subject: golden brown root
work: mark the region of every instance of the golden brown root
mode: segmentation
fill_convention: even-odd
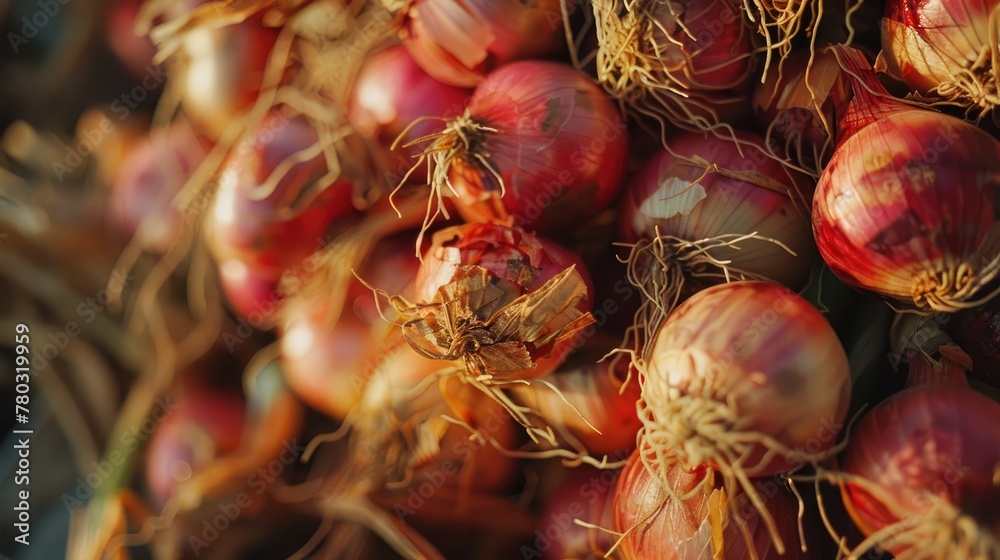
[[[791,448],[768,435],[751,430],[748,426],[752,420],[742,416],[725,401],[727,390],[708,382],[695,394],[682,394],[672,387],[644,379],[642,398],[636,407],[643,425],[639,438],[639,447],[651,451],[643,455],[644,465],[654,473],[666,473],[674,464],[689,469],[711,465],[722,475],[723,488],[729,497],[745,495],[758,513],[778,551],[783,553],[785,546],[774,520],[751,478],[768,474],[763,471],[774,459],[781,458],[799,465],[815,465],[837,452],[840,447],[813,454]],[[729,501],[730,518],[737,522],[750,550],[756,549],[744,521],[738,513],[738,499]],[[690,494],[671,497],[684,500]],[[713,374],[709,379],[719,379],[719,374]],[[706,482],[697,489],[703,492]]]
[[[688,281],[715,283],[739,280],[766,280],[766,277],[730,266],[732,260],[720,260],[711,255],[712,250],[723,248],[739,249],[739,244],[752,239],[774,243],[795,256],[793,251],[778,240],[760,236],[754,232],[746,234],[725,234],[695,241],[691,241],[668,235],[660,235],[657,226],[654,239],[645,239],[633,244],[615,244],[629,249],[629,256],[621,261],[627,264],[627,280],[641,291],[643,300],[635,314],[632,326],[626,332],[621,349],[633,357],[632,365],[642,370],[641,365],[648,357],[651,339],[669,314],[677,306],[684,294],[684,289]]]
[[[447,122],[443,130],[412,140],[402,146],[407,148],[431,142],[429,146],[420,153],[415,155],[416,161],[403,177],[390,197],[390,204],[394,195],[405,186],[412,174],[423,164],[427,164],[426,182],[430,190],[426,211],[416,244],[416,255],[422,259],[420,250],[425,233],[442,214],[446,220],[450,218],[444,201],[445,189],[453,198],[462,198],[450,180],[452,166],[460,162],[472,167],[496,181],[496,187],[501,197],[505,194],[505,185],[499,172],[490,161],[490,154],[486,148],[486,141],[489,134],[498,130],[478,122],[466,110],[464,114],[451,120],[434,117],[419,118],[405,128],[397,138],[392,147],[394,150],[416,124],[429,120],[441,120]],[[393,208],[401,218],[403,214],[393,203]]]
[[[822,2],[806,0],[743,0],[744,10],[751,23],[756,26],[758,34],[764,41],[764,64],[762,80],[766,78],[776,55],[780,70],[780,62],[789,55],[792,49],[792,41],[802,32],[812,33],[818,26],[822,18]]]
[[[914,278],[912,286],[913,300],[918,309],[951,313],[981,306],[1000,294],[1000,287],[989,293],[973,300],[982,288],[990,284],[1000,273],[1000,255],[978,270],[970,262],[964,262],[956,267],[935,274],[925,273]]]
[[[663,50],[684,48],[677,36],[692,36],[683,21],[684,16],[676,4],[668,2],[635,2],[623,0],[596,0],[592,2],[594,22],[599,46],[593,57],[581,57],[579,52],[580,38],[573,38],[567,26],[567,38],[573,52],[574,65],[582,72],[592,59],[596,64],[598,80],[607,92],[619,101],[624,110],[638,116],[647,117],[659,125],[661,137],[674,127],[697,131],[707,131],[724,138],[735,138],[734,130],[719,118],[715,107],[743,99],[740,95],[725,92],[743,83],[748,76],[734,78],[733,83],[709,87],[700,83],[682,68],[670,68],[664,63]],[[653,11],[664,7],[676,21],[677,31],[668,31],[654,18]],[[719,63],[720,68],[741,58],[735,55],[733,59]],[[712,90],[711,98],[700,92]]]

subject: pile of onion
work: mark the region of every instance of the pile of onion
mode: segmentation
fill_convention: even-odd
[[[998,182],[1000,175],[1000,143],[986,132],[962,120],[894,101],[880,84],[870,66],[859,51],[838,46],[834,51],[852,75],[846,77],[854,94],[838,125],[838,144],[818,183],[813,204],[813,230],[821,256],[839,278],[855,288],[869,290],[902,306],[921,310],[950,312],[980,305],[994,295],[982,291],[1000,272],[1000,222],[997,218]]]
[[[935,362],[922,353],[912,353],[909,360],[910,374],[906,388],[873,408],[854,429],[841,463],[844,474],[842,492],[848,511],[868,538],[856,548],[856,555],[876,545],[901,558],[929,557],[938,558],[1000,558],[1000,483],[1000,442],[995,429],[1000,421],[1000,404],[968,387],[963,366],[946,358]]]
[[[645,373],[640,377],[642,390],[638,413],[643,424],[639,440],[643,464],[669,494],[681,472],[690,477],[700,469],[716,470],[721,476],[721,487],[729,498],[745,492],[758,511],[778,551],[789,550],[751,481],[751,477],[769,477],[820,461],[835,442],[848,410],[851,387],[850,369],[845,351],[825,318],[803,298],[774,283],[747,281],[713,286],[694,295],[674,311],[659,330],[649,354]],[[690,482],[671,498],[681,499],[712,484],[714,477],[701,475],[702,480]]]
[[[684,296],[704,287],[730,280],[767,279],[798,290],[808,278],[815,256],[806,211],[812,181],[765,154],[762,139],[746,133],[737,134],[738,143],[705,134],[687,133],[670,138],[671,151],[660,151],[641,168],[628,185],[618,221],[628,248],[628,280],[642,291],[645,299],[635,316],[633,340],[625,343],[640,353],[666,316]]]
[[[444,130],[420,139],[429,142],[414,170],[426,159],[429,163],[428,182],[432,189],[427,225],[444,209],[443,196],[452,196],[460,215],[469,223],[514,218],[516,225],[545,234],[563,233],[573,230],[608,207],[619,188],[625,166],[627,139],[625,124],[612,102],[599,87],[571,67],[553,62],[525,61],[506,64],[490,74],[476,87],[462,115],[448,121]]]
[[[615,531],[621,535],[615,550],[624,560],[664,559],[677,560],[712,558],[740,559],[749,558],[760,560],[810,558],[799,541],[798,503],[793,493],[771,480],[757,481],[763,504],[751,504],[746,494],[732,494],[717,485],[712,468],[701,466],[688,471],[678,464],[671,464],[666,471],[652,473],[637,450],[628,460],[615,489],[613,507]],[[772,523],[784,547],[775,545],[769,531]]]

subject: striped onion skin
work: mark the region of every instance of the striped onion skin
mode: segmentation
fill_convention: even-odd
[[[563,43],[562,13],[559,0],[414,0],[406,7],[400,31],[404,46],[424,71],[445,84],[462,87],[474,87],[492,70],[513,60],[544,57],[558,52]]]
[[[756,147],[764,143],[761,139],[746,133],[738,134],[743,146],[715,136],[691,133],[679,136],[671,141],[671,152],[661,151],[644,166],[627,187],[621,220],[624,236],[629,242],[664,234],[692,242],[728,234],[756,234],[761,237],[777,240],[793,251],[794,255],[780,245],[763,239],[752,239],[739,244],[739,249],[727,246],[709,249],[708,253],[720,261],[730,261],[729,267],[794,288],[800,287],[808,276],[815,250],[809,235],[809,223],[801,202],[813,187],[807,177],[783,166]],[[691,160],[699,160],[722,169],[718,173]],[[767,181],[784,193],[756,184]]]
[[[793,494],[772,479],[754,481],[763,497],[765,510],[775,521],[784,542],[784,555],[771,540],[762,515],[750,504],[746,494],[737,494],[735,500],[723,489],[712,486],[714,474],[709,468],[701,467],[688,471],[675,464],[663,472],[651,472],[637,451],[631,455],[619,478],[613,502],[614,528],[618,533],[628,533],[621,540],[616,556],[628,560],[655,558],[663,560],[699,560],[707,558],[742,559],[748,558],[793,560],[812,557],[799,546],[797,512],[798,504]]]
[[[491,74],[475,89],[463,115],[450,121],[442,132],[424,139],[433,141],[424,152],[432,167],[431,186],[436,194],[453,196],[459,212],[466,221],[473,222],[513,218],[515,224],[538,233],[565,233],[574,229],[609,206],[619,189],[626,162],[627,140],[625,124],[611,100],[599,87],[569,66],[544,61],[522,61],[505,65]]]
[[[821,256],[840,279],[857,288],[869,290],[905,306],[925,310],[952,311],[974,304],[977,297],[983,297],[981,288],[996,276],[1000,263],[1000,224],[997,219],[997,199],[1000,180],[1000,144],[987,133],[959,119],[923,110],[893,110],[873,125],[860,128],[839,145],[819,180],[813,205],[813,230]]]
[[[927,96],[989,110],[999,104],[998,78],[990,54],[990,27],[995,25],[1000,2],[994,0],[888,0],[882,24],[882,48],[881,63],[889,74],[901,80],[918,92]]]
[[[769,280],[797,290],[806,282],[816,255],[808,218],[809,198],[813,185],[811,179],[782,165],[757,148],[764,140],[744,132],[737,135],[740,144],[708,135],[690,133],[672,138],[671,149],[654,155],[629,183],[623,200],[620,226],[630,252],[627,259],[629,281],[644,292],[644,301],[634,318],[636,338],[626,343],[638,351],[645,346],[644,333],[653,333],[668,313],[684,297],[706,287],[731,280]]]

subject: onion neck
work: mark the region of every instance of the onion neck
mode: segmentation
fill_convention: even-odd
[[[837,111],[840,116],[838,120],[837,142],[838,146],[863,128],[878,121],[900,112],[913,110],[911,106],[896,100],[880,82],[871,64],[860,50],[844,46],[830,47],[844,71],[841,76],[850,91],[847,99],[841,101]]]

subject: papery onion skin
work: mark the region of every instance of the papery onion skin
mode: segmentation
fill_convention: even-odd
[[[397,45],[369,56],[355,80],[349,104],[349,118],[359,133],[371,138],[387,153],[390,174],[400,179],[412,165],[412,155],[420,150],[401,148],[391,153],[390,148],[397,139],[403,144],[429,134],[438,124],[435,120],[414,125],[405,136],[399,137],[412,122],[423,117],[453,118],[463,111],[472,90],[442,84],[423,71],[402,46]],[[414,178],[423,181],[422,173],[417,171]]]
[[[574,253],[549,240],[533,235],[520,228],[497,223],[470,223],[443,229],[436,233],[417,273],[415,294],[418,302],[428,302],[432,300],[440,287],[452,281],[456,269],[463,265],[477,265],[483,267],[496,276],[513,283],[521,289],[522,293],[536,290],[552,277],[574,264],[588,286],[588,294],[593,292],[592,284],[585,266]],[[589,297],[581,303],[581,309],[589,309],[591,301]]]
[[[879,58],[887,73],[903,81],[909,86],[922,94],[991,109],[1000,101],[996,73],[999,69],[993,68],[990,58],[990,22],[998,2],[986,0],[890,0],[886,3],[885,16],[882,21],[882,52]]]
[[[753,96],[753,104],[757,123],[765,132],[769,142],[779,153],[787,156],[810,169],[822,169],[831,154],[836,133],[836,107],[847,98],[847,91],[840,75],[842,70],[832,51],[825,48],[814,53],[801,52],[793,53],[782,61],[781,72],[768,73],[764,82],[756,85]]]
[[[512,284],[522,295],[533,292],[557,275],[572,266],[586,287],[586,296],[579,301],[576,308],[585,313],[589,312],[592,306],[593,283],[584,265],[575,254],[553,242],[532,235],[520,228],[496,223],[471,223],[444,229],[436,233],[418,272],[416,282],[416,295],[418,303],[434,301],[439,288],[452,282],[459,267],[474,265],[484,268],[493,275]],[[550,373],[565,359],[573,342],[583,334],[578,332],[559,343],[544,355],[535,355],[536,365],[529,374],[534,377]]]
[[[693,242],[729,234],[752,234],[779,241],[793,251],[795,256],[778,244],[762,239],[749,239],[738,243],[739,249],[720,247],[709,249],[707,253],[721,261],[730,261],[730,267],[795,288],[801,287],[807,278],[816,254],[804,208],[813,184],[806,176],[788,169],[756,147],[763,145],[763,140],[751,134],[741,133],[736,136],[743,145],[709,135],[690,133],[670,138],[671,151],[661,150],[648,161],[629,182],[623,202],[620,222],[625,241],[654,238],[658,227],[659,234]],[[693,165],[683,158],[701,158],[707,163],[735,171],[758,173],[787,189],[786,195],[741,180],[705,170],[704,166]]]
[[[955,301],[975,297],[975,289],[959,294],[955,278],[966,265],[975,276],[1000,256],[1000,229],[996,217],[997,179],[1000,175],[1000,144],[985,132],[961,120],[926,110],[898,111],[856,131],[839,145],[818,182],[813,207],[813,232],[822,257],[839,278],[854,287],[870,291],[922,309],[954,310]],[[961,282],[981,281],[964,275]]]
[[[756,442],[748,444],[740,467],[751,476],[771,476],[802,465],[833,445],[845,419],[850,400],[851,380],[847,356],[837,337],[823,316],[809,302],[785,288],[768,282],[748,281],[713,286],[695,294],[670,314],[654,340],[642,393],[647,412],[644,438],[681,428],[671,425],[670,407],[683,396],[733,414],[741,426],[728,428],[728,436],[742,432],[766,434],[786,449],[765,460],[766,446]],[[680,437],[672,451],[684,462],[689,462],[704,450],[715,466],[721,465],[713,450],[720,443],[707,436]],[[692,417],[690,429],[698,431],[705,427]]]
[[[401,31],[404,45],[424,71],[445,84],[462,87],[473,87],[492,69],[516,59],[541,57],[556,52],[563,38],[562,12],[558,0],[415,0],[407,9]]]
[[[730,509],[725,491],[706,484],[711,474],[711,470],[703,466],[688,472],[675,463],[666,473],[651,474],[637,451],[629,459],[620,476],[614,499],[615,530],[620,532],[631,531],[622,541],[618,551],[625,560],[644,560],[650,558],[665,560],[682,560],[720,557],[735,560],[751,557],[747,542],[732,515],[739,515],[752,536],[752,544],[759,559],[786,558],[810,558],[798,545],[797,506],[794,496],[768,479],[758,483],[760,494],[764,496],[765,507],[777,524],[786,546],[785,555],[777,554],[761,517],[752,507],[744,507],[746,498],[742,498],[743,505],[734,510]],[[722,525],[721,536],[724,550],[718,551],[713,540],[713,517]],[[682,501],[670,496],[692,493],[690,497]],[[673,491],[668,491],[662,486],[664,480]]]
[[[518,226],[541,233],[562,233],[576,228],[608,206],[618,192],[626,163],[627,137],[625,123],[609,97],[588,79],[568,66],[552,62],[522,61],[505,65],[492,73],[475,90],[465,111],[475,127],[490,127],[497,132],[478,130],[472,133],[471,146],[442,169],[458,194],[456,204],[462,217],[469,222],[514,218]],[[503,182],[503,195],[498,181],[475,155],[484,156]],[[438,186],[446,193],[449,188]]]
[[[867,535],[901,520],[893,510],[917,519],[928,514],[932,506],[931,496],[940,498],[972,517],[985,533],[1000,529],[1000,487],[995,482],[995,470],[1000,462],[1000,441],[995,428],[1000,422],[1000,404],[960,384],[927,383],[905,389],[873,408],[854,429],[841,463],[843,471],[874,483],[897,503],[887,504],[870,492],[867,486],[847,480],[842,487],[845,503],[853,519]],[[897,555],[907,548],[889,539],[881,544]],[[933,527],[928,539],[949,538],[940,536],[940,527]],[[928,518],[918,522],[929,523]]]

